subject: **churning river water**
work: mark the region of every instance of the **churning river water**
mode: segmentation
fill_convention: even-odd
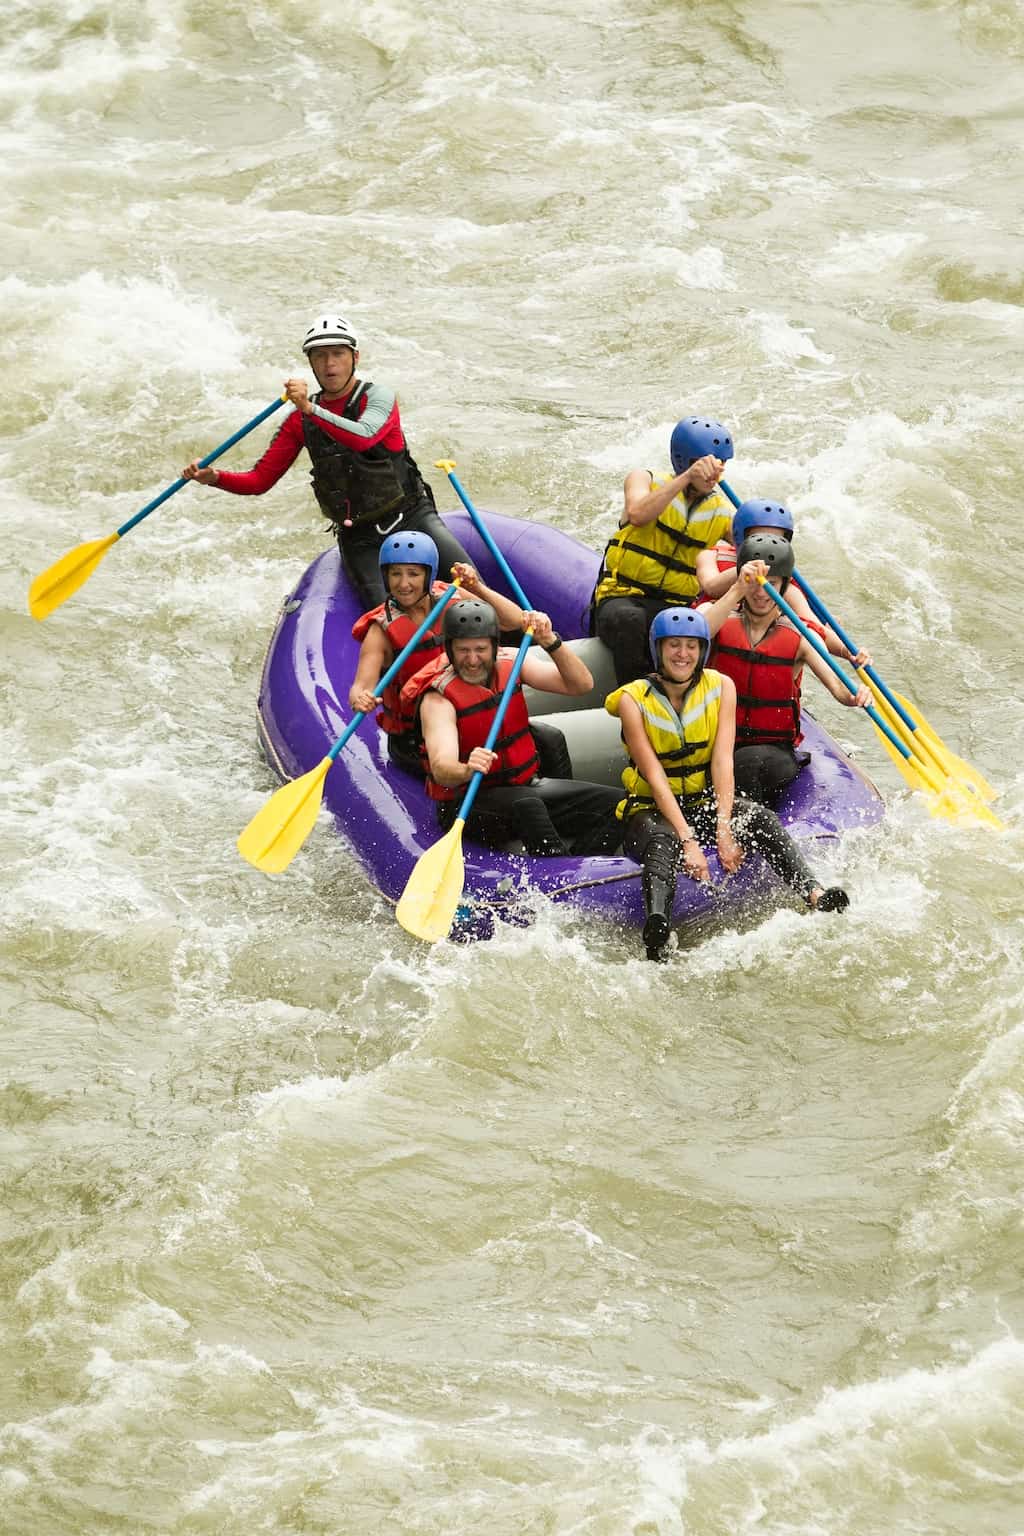
[[[0,1066],[0,1530],[6,1536],[484,1534],[488,1536],[1019,1536],[1024,1529],[1022,746],[1020,603],[1024,9],[1014,0],[438,0],[6,0],[0,12],[3,870]],[[325,818],[287,875],[268,880],[238,860],[233,839],[274,786],[254,744],[260,661],[281,600],[326,540],[300,464],[261,500],[186,488],[113,549],[87,585],[42,625],[25,611],[28,582],[68,548],[109,532],[278,394],[312,316],[336,307],[359,327],[364,375],[397,386],[417,460],[451,456],[477,505],[553,522],[598,548],[613,527],[627,469],[664,466],[670,427],[687,407],[718,415],[736,434],[731,484],[795,509],[800,566],[891,681],[1002,791],[1003,833],[929,817],[861,720],[823,700],[818,710],[885,792],[887,819],[829,856],[853,898],[847,917],[814,920],[792,908],[683,943],[664,968],[640,964],[638,939],[555,909],[485,945],[424,950],[398,928]],[[223,462],[244,469],[263,451],[272,422]]]

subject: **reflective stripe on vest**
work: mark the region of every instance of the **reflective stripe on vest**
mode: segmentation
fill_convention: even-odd
[[[403,686],[421,669],[443,651],[442,633],[444,617],[443,611],[437,618],[433,627],[425,632],[396,675],[381,693],[382,707],[377,716],[378,723],[385,732],[395,735],[407,733],[414,725],[414,716],[404,711],[400,697]],[[384,603],[364,614],[352,626],[352,637],[361,643],[374,623],[379,624],[392,648],[393,656],[397,656],[413,637],[421,621],[415,621],[398,607],[390,596]],[[429,593],[430,603],[436,602],[448,590],[445,584],[435,581]],[[459,601],[457,593],[453,601]]]
[[[499,649],[492,688],[472,685],[459,678],[444,654],[420,670],[402,689],[401,708],[415,716],[423,696],[429,688],[439,692],[454,706],[457,724],[459,760],[465,762],[474,748],[483,747],[517,654],[510,649]],[[493,745],[499,760],[481,782],[481,793],[496,786],[529,782],[538,773],[539,761],[521,685],[517,684],[504,718],[502,732]],[[442,786],[429,774],[429,762],[424,748],[423,761],[427,777],[427,792],[431,799],[446,801],[461,797],[467,786]]]
[[[687,508],[685,493],[678,495],[654,522],[640,526],[626,524],[615,532],[605,548],[602,569],[595,592],[596,603],[615,596],[651,596],[688,603],[697,597],[696,556],[702,550],[713,546],[731,528],[731,508],[721,493],[714,491]],[[661,489],[674,477],[652,478],[651,491]]]
[[[734,613],[720,628],[713,643],[712,658],[719,671],[733,679],[737,691],[736,745],[773,744],[792,747],[800,741],[800,686],[793,669],[802,638],[783,617],[775,621],[757,645],[752,645],[740,613]]]
[[[677,715],[654,678],[643,678],[622,686],[607,697],[605,707],[612,716],[619,717],[622,694],[628,694],[639,707],[647,736],[664,770],[672,793],[677,799],[701,793],[708,787],[708,770],[717,733],[721,694],[721,674],[705,667],[696,683],[684,695],[681,715]],[[631,758],[620,779],[627,796],[616,806],[616,816],[622,821],[639,812],[656,808],[653,791]]]

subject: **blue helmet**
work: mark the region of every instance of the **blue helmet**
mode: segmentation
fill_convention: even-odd
[[[681,419],[673,430],[670,441],[670,457],[674,474],[681,474],[699,458],[710,454],[724,461],[732,458],[734,453],[732,438],[727,429],[718,422],[701,416],[691,415]]]
[[[695,638],[704,643],[697,671],[701,670],[707,661],[711,645],[711,637],[707,621],[703,613],[685,607],[674,607],[664,610],[655,616],[649,631],[649,645],[655,668],[660,667],[660,642],[669,637]]]
[[[780,503],[761,499],[747,500],[736,510],[732,523],[732,540],[734,547],[738,549],[753,528],[775,528],[788,540],[792,540],[794,529],[793,515]]]
[[[432,538],[426,533],[411,531],[390,535],[384,540],[379,549],[379,565],[382,573],[387,566],[398,564],[415,564],[427,566],[429,573],[426,589],[428,593],[437,577],[439,559],[437,547]]]

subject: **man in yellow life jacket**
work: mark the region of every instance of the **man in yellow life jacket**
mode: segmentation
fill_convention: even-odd
[[[542,775],[539,753],[521,686],[517,683],[493,751],[484,745],[515,660],[516,651],[499,648],[498,617],[488,604],[473,600],[446,608],[443,628],[444,654],[417,673],[402,690],[402,707],[418,717],[424,748],[428,796],[437,804],[438,823],[447,830],[455,821],[465,790],[476,771],[485,775],[465,827],[468,835],[492,847],[520,839],[528,853],[543,856],[610,852],[622,838],[614,812],[618,794],[611,786]],[[537,646],[525,656],[521,681],[543,691],[575,696],[592,690],[593,677],[581,658],[555,634],[546,614],[528,614]]]
[[[655,616],[648,639],[655,673],[622,686],[606,698],[606,710],[619,718],[629,762],[621,778],[626,794],[614,812],[624,824],[623,853],[643,865],[643,888],[646,918],[642,936],[649,960],[661,960],[669,936],[678,869],[699,882],[710,878],[704,847],[713,845],[725,872],[735,872],[747,854],[758,853],[772,870],[817,911],[844,911],[849,901],[841,888],[823,889],[772,810],[735,795],[733,769],[737,693],[731,679],[706,666],[711,642],[705,616],[690,609],[674,608]]]
[[[631,469],[624,482],[624,507],[619,527],[606,547],[594,595],[594,632],[612,651],[617,682],[623,684],[643,675],[647,668],[648,629],[655,615],[667,607],[691,604],[698,596],[697,555],[729,534],[732,519],[731,506],[717,488],[726,461],[733,456],[733,442],[728,430],[716,421],[688,413],[677,423],[670,438],[671,475],[655,475],[646,469]]]

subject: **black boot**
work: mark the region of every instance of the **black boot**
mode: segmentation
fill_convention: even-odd
[[[824,890],[819,898],[814,910],[821,912],[844,912],[849,905],[849,898],[845,890],[839,887],[832,887]]]
[[[671,930],[671,915],[676,886],[676,870],[680,845],[675,838],[657,836],[652,838],[645,850],[642,883],[646,918],[642,934],[648,960],[657,961],[664,959],[663,951]]]

